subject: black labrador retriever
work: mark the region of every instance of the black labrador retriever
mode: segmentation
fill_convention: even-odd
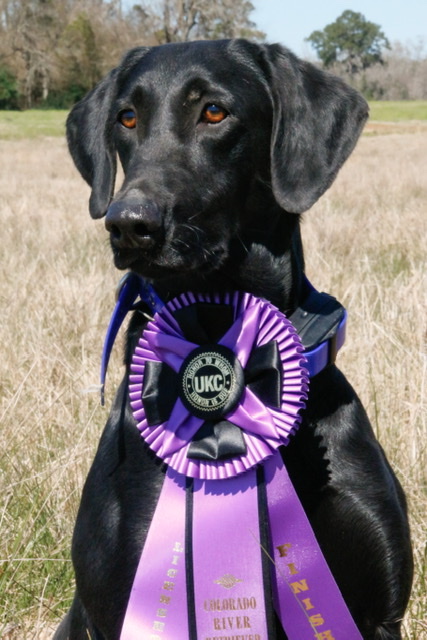
[[[166,301],[183,291],[243,290],[270,301],[289,316],[305,296],[304,263],[298,215],[310,208],[329,186],[354,147],[368,114],[367,104],[359,94],[338,79],[301,60],[280,45],[260,45],[241,40],[184,43],[134,49],[72,111],[68,120],[68,142],[75,164],[92,189],[89,209],[93,218],[105,218],[117,269],[130,269],[153,282],[158,294]],[[334,577],[365,640],[398,640],[411,585],[412,560],[404,495],[373,432],[361,403],[343,374],[332,363],[312,379],[301,428],[281,454]],[[118,392],[84,489],[74,534],[72,552],[76,578],[76,593],[73,605],[54,636],[56,640],[118,640],[135,571],[164,478],[164,467],[141,439],[130,410],[124,381]],[[129,325],[126,365],[145,322],[143,314],[135,313]],[[121,188],[114,194],[117,153],[126,174]],[[270,638],[285,639],[279,625]]]

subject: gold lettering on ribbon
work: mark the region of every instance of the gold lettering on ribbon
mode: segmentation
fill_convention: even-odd
[[[285,543],[287,544],[283,544],[276,547],[278,549],[280,557],[286,557],[288,552],[292,546],[290,543]]]
[[[257,601],[255,597],[244,596],[236,598],[219,598],[204,601],[203,608],[205,612],[215,614],[211,621],[213,632],[212,637],[204,638],[204,640],[261,640],[261,635],[252,632],[252,624],[250,615],[246,615],[242,612],[248,613],[257,609]],[[235,615],[227,615],[228,611]],[[241,612],[241,615],[233,612]],[[224,614],[218,617],[218,613]]]
[[[301,580],[292,582],[288,581],[287,583],[298,601],[302,604],[306,612],[316,608],[312,601],[311,597],[297,598],[298,594],[308,592],[310,591],[310,585],[306,578],[302,578]],[[316,640],[335,640],[331,630],[317,631],[317,627],[319,627],[326,624],[324,617],[321,613],[315,613],[312,615],[306,614],[308,623],[311,627],[315,635],[314,636]],[[276,547],[280,558],[287,558],[289,551],[292,547],[292,543],[285,543]],[[294,561],[286,564],[290,577],[300,573],[300,569]],[[213,637],[211,640],[215,640]]]
[[[208,612],[213,611],[221,612],[223,611],[254,610],[257,608],[257,602],[255,597],[241,597],[237,598],[230,598],[220,599],[204,600],[204,610]]]
[[[315,614],[309,617],[309,619],[311,624],[315,627],[323,625],[325,622],[321,615],[322,614]]]
[[[261,640],[261,636],[259,634],[255,633],[256,634],[243,634],[228,636],[214,636],[205,638],[205,640]]]
[[[166,606],[169,606],[172,600],[172,596],[170,595],[160,594],[159,599],[159,603],[165,606],[157,609],[155,616],[162,619],[167,618],[168,610]],[[158,620],[153,620],[153,630],[163,633],[164,632],[166,623]],[[165,591],[171,592],[174,590],[175,584],[172,580],[165,580],[161,588]],[[184,546],[179,542],[175,542],[172,552],[175,554],[184,552]],[[178,570],[174,568],[169,568],[166,572],[166,577],[171,578],[175,578],[178,572]],[[175,566],[179,564],[180,559],[180,555],[173,555],[171,564]],[[162,638],[158,635],[150,634],[150,640],[159,640]]]
[[[162,588],[165,590],[169,591],[173,591],[175,585],[173,582],[169,581],[165,581]]]
[[[226,631],[241,629],[250,629],[251,625],[249,616],[235,616],[233,617],[214,618],[214,630],[219,631],[225,630]]]
[[[301,591],[305,591],[309,590],[309,587],[305,578],[300,581],[298,582],[289,583],[292,590],[294,594],[297,594],[301,592]]]
[[[306,598],[308,599],[303,599],[302,602],[303,603],[306,610],[310,610],[310,609],[314,608],[314,606],[311,602],[310,598]]]
[[[248,616],[243,616],[243,628],[251,628],[251,626],[250,621]]]

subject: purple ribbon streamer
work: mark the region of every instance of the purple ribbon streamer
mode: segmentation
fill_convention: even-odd
[[[169,640],[188,639],[187,595],[186,590],[185,561],[185,478],[172,470],[168,469],[153,519],[150,526],[134,580],[121,633],[120,640]]]
[[[225,480],[209,481],[194,480],[193,557],[197,637],[201,639],[242,635],[266,639],[268,635],[266,623],[263,581],[262,576],[262,551],[259,544],[258,502],[256,472],[253,468],[243,475]]]
[[[340,591],[322,553],[313,531],[296,493],[280,454],[277,454],[264,463],[267,494],[274,580],[274,599],[275,609],[289,640],[312,640],[312,638],[330,640],[341,638],[347,640],[362,640],[362,636],[354,622]]]
[[[271,549],[262,549],[259,539],[258,503],[256,473],[254,469],[234,478],[210,481],[194,480],[193,536],[192,540],[197,638],[201,639],[246,634],[264,640],[268,637],[266,622],[261,553],[266,553],[271,561],[274,607],[289,640],[363,640],[351,616],[321,551],[280,455],[276,453],[264,463],[271,542]],[[184,558],[186,509],[185,478],[168,468],[162,491],[137,570],[128,605],[120,640],[188,640],[187,595]]]

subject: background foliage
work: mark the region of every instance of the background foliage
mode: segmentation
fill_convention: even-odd
[[[327,68],[339,63],[350,73],[354,74],[375,64],[383,64],[383,49],[390,48],[388,40],[378,25],[369,21],[360,13],[349,10],[345,10],[333,23],[326,26],[323,31],[318,30],[313,32],[306,40],[313,46],[323,64]]]
[[[306,38],[316,52],[323,66],[340,76],[363,93],[369,99],[395,100],[422,99],[427,97],[427,55],[424,41],[420,40],[405,46],[396,41],[392,47],[380,26],[367,20],[361,13],[346,10],[332,23],[328,25],[321,31],[316,31]]]
[[[132,4],[119,0],[0,0],[0,108],[8,109],[40,107],[68,108],[97,83],[106,72],[118,63],[124,51],[135,46],[152,45],[189,40],[237,37],[246,37],[262,42],[265,36],[251,19],[253,4],[247,0],[148,0]],[[307,37],[319,57],[318,62],[344,78],[371,99],[427,99],[427,56],[425,43],[421,41],[404,46],[399,43],[390,44],[380,25],[373,24],[360,13],[345,11],[335,22]],[[282,43],[286,44],[285,28]]]
[[[125,50],[139,45],[152,45],[204,38],[248,37],[256,40],[263,37],[248,17],[254,6],[247,0],[162,0],[142,2],[125,10],[121,0],[64,0],[60,2],[53,0],[0,0],[0,107],[5,108],[43,106],[68,107],[81,97],[98,82],[104,73],[117,64]]]

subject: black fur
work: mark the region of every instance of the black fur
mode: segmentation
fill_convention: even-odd
[[[302,296],[304,266],[298,215],[309,208],[328,188],[356,143],[369,111],[363,98],[340,80],[300,60],[279,45],[267,46],[239,40],[186,43],[136,49],[72,110],[68,123],[68,143],[76,165],[91,187],[90,212],[94,218],[105,216],[117,268],[131,269],[153,280],[160,295],[165,299],[185,290],[243,290],[268,299],[285,312],[292,313]],[[330,366],[311,381],[309,400],[301,428],[282,453],[295,486],[331,568],[365,640],[397,640],[411,585],[412,563],[404,495],[386,459],[354,390],[335,366]],[[118,393],[83,492],[74,535],[72,552],[77,584],[74,604],[55,635],[55,640],[87,640],[87,631],[98,640],[118,640],[133,576],[163,480],[162,466],[141,440],[130,412],[124,380]],[[206,124],[201,113],[208,104],[220,105],[227,117],[217,124]],[[138,313],[131,319],[126,354],[127,361],[144,322]],[[121,111],[131,109],[136,112],[137,128],[127,130],[117,119]],[[113,197],[117,152],[126,175],[120,190]],[[276,640],[285,638],[283,632],[277,631]]]

